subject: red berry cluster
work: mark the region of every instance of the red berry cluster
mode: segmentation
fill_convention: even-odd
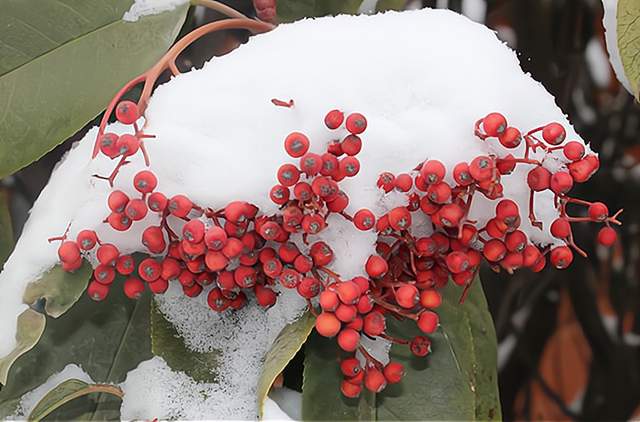
[[[595,155],[584,156],[584,147],[576,141],[561,145],[566,133],[560,124],[553,123],[526,133],[524,157],[484,155],[454,166],[446,182],[447,170],[442,162],[432,159],[419,164],[413,171],[395,175],[387,172],[380,174],[376,185],[386,193],[396,190],[407,195],[408,205],[395,207],[380,217],[363,208],[352,215],[346,213],[350,197],[339,187],[343,179],[356,176],[361,168],[357,157],[364,144],[360,136],[368,126],[366,118],[357,112],[346,116],[339,110],[331,110],[323,121],[330,130],[346,130],[344,138],[329,142],[323,154],[310,153],[310,140],[303,133],[293,132],[284,139],[285,152],[296,161],[281,164],[268,197],[280,208],[274,215],[263,215],[258,207],[247,202],[233,201],[220,210],[199,207],[183,194],[168,198],[157,190],[158,179],[147,169],[136,173],[132,184],[141,197],[132,198],[122,191],[113,190],[107,200],[110,213],[105,220],[114,230],[125,231],[150,212],[159,215],[159,225],[145,228],[141,241],[150,255],[136,264],[131,255],[121,255],[116,245],[101,243],[94,231],[82,230],[74,242],[64,235],[58,251],[64,270],[72,271],[80,267],[83,254],[96,248],[97,265],[87,291],[94,300],[105,299],[117,273],[127,276],[123,289],[130,298],[138,298],[147,286],[154,293],[164,293],[172,281],[180,284],[186,296],[196,297],[209,285],[207,301],[213,311],[240,310],[253,292],[257,304],[267,309],[277,301],[276,284],[295,291],[307,300],[310,311],[316,316],[315,328],[320,335],[337,338],[338,346],[348,354],[339,364],[344,377],[340,390],[347,397],[357,397],[363,387],[375,392],[401,380],[405,369],[397,361],[383,365],[361,345],[361,335],[408,346],[414,356],[425,357],[430,351],[430,335],[438,329],[439,319],[435,311],[442,302],[440,291],[450,279],[463,288],[462,303],[483,258],[495,269],[511,272],[524,266],[538,272],[545,266],[547,253],[554,267],[565,268],[573,261],[570,246],[580,251],[572,240],[570,224],[577,221],[596,221],[606,224],[597,239],[603,244],[613,244],[616,234],[609,226],[620,222],[600,203],[590,203],[566,196],[574,182],[585,182],[599,167]],[[531,166],[526,182],[531,190],[529,217],[534,226],[541,227],[533,212],[534,193],[549,189],[554,192],[560,215],[551,228],[553,235],[565,241],[567,246],[538,249],[521,229],[521,214],[517,203],[504,198],[501,176],[511,173],[517,164]],[[330,245],[322,241],[309,242],[309,237],[327,229],[327,217],[332,213],[339,214],[361,231],[375,230],[378,234],[376,253],[362,263],[362,275],[346,281],[329,268],[335,255]],[[136,125],[138,115],[133,103],[122,101],[115,111],[120,122],[134,125],[135,135],[102,135],[99,149],[110,158],[122,157],[109,179],[111,183],[128,156],[142,148],[145,136]],[[495,137],[506,148],[517,148],[524,138],[501,114],[492,113],[475,123],[475,134],[483,140]],[[474,194],[498,201],[494,214],[483,228],[467,218]],[[393,338],[386,331],[386,316],[414,320],[423,334],[410,339]],[[539,148],[549,154],[561,149],[568,162],[567,169],[551,174],[540,161],[528,157]],[[419,217],[431,220],[432,235],[419,237],[411,234],[412,222]],[[588,217],[569,217],[565,211],[568,204],[588,205]],[[289,238],[294,233],[302,234],[303,251]],[[535,136],[541,131],[544,143]]]

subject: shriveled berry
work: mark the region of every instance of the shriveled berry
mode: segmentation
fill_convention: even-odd
[[[431,350],[431,341],[427,337],[423,336],[415,336],[410,342],[409,346],[411,351],[415,356],[422,357],[426,356]]]

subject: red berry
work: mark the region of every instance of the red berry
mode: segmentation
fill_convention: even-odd
[[[558,123],[550,123],[545,126],[542,131],[543,139],[548,143],[552,145],[557,145],[561,144],[564,140],[566,136],[566,132],[562,125]]]
[[[311,246],[309,254],[311,257],[315,265],[320,267],[328,265],[333,259],[334,255],[332,249],[324,242],[319,241],[315,243]]]
[[[192,284],[194,285],[188,286],[183,286],[183,292],[186,296],[191,297],[196,297],[201,293],[203,289],[201,285],[197,283]]]
[[[342,151],[349,156],[354,156],[358,154],[361,150],[362,146],[361,138],[355,135],[351,134],[346,136],[343,140],[341,144]]]
[[[420,171],[420,175],[423,177],[427,184],[434,184],[440,182],[445,177],[446,169],[443,163],[437,160],[429,160],[424,163]]]
[[[340,304],[335,311],[335,315],[341,322],[346,323],[350,323],[354,321],[358,315],[358,311],[356,306],[352,305]]]
[[[377,187],[382,189],[387,193],[391,191],[394,188],[395,184],[395,176],[391,173],[387,172],[383,172],[378,178],[377,183]]]
[[[593,202],[588,208],[588,214],[590,218],[594,221],[601,222],[605,221],[608,217],[609,213],[607,206],[601,202]]]
[[[328,153],[321,155],[322,161],[322,166],[320,170],[320,174],[324,176],[330,176],[335,174],[339,169],[339,164],[338,160],[335,155]]]
[[[617,233],[613,228],[609,227],[602,227],[598,233],[597,238],[598,243],[604,246],[611,247],[616,241],[617,237]]]
[[[432,289],[425,289],[420,294],[420,303],[423,307],[432,309],[436,308],[440,306],[442,302],[442,297],[440,293],[436,290]]]
[[[180,284],[187,287],[192,286],[195,282],[195,274],[190,271],[191,270],[185,269],[180,272],[180,273],[177,279]]]
[[[239,239],[235,238],[228,238],[227,242],[221,251],[223,255],[230,259],[236,258],[243,252],[244,248],[244,244]]]
[[[411,341],[409,346],[411,351],[415,356],[422,357],[426,356],[430,352],[431,348],[431,341],[427,337],[423,336],[415,336]]]
[[[118,149],[118,154],[127,157],[135,154],[138,150],[140,146],[140,140],[136,136],[128,134],[122,134],[118,139],[116,145],[117,151]]]
[[[492,239],[484,244],[483,254],[488,261],[493,262],[497,262],[503,259],[506,254],[507,250],[504,244],[501,240],[497,239]]]
[[[147,170],[144,170],[139,172],[135,175],[133,184],[134,184],[135,189],[141,193],[146,194],[152,192],[157,186],[158,182],[156,176],[152,172]]]
[[[388,217],[389,224],[393,229],[397,231],[408,230],[411,225],[412,221],[410,213],[406,207],[397,207],[389,212]]]
[[[433,220],[434,224],[440,225],[444,227],[457,227],[464,216],[464,210],[459,206],[455,204],[446,204],[436,212],[433,216]]]
[[[496,167],[501,175],[507,175],[512,173],[515,168],[516,164],[515,158],[512,154],[508,154],[503,157],[498,159],[496,163]]]
[[[348,352],[352,352],[356,350],[359,345],[360,341],[360,334],[356,330],[349,328],[345,328],[340,331],[337,338],[337,342],[341,349]]]
[[[522,252],[523,256],[523,266],[531,268],[538,264],[539,261],[544,259],[540,251],[536,246],[532,245],[527,245]]]
[[[575,182],[581,183],[586,181],[596,172],[599,167],[599,163],[596,156],[590,155],[582,159],[568,164],[569,171]]]
[[[293,132],[287,136],[284,143],[285,147],[285,151],[293,158],[297,158],[301,157],[308,152],[309,147],[310,143],[307,136],[299,132]]]
[[[193,207],[193,203],[185,196],[180,194],[174,196],[169,200],[168,207],[170,213],[175,216],[181,218],[185,218],[189,213]]]
[[[229,307],[229,300],[223,296],[222,291],[218,288],[213,288],[209,293],[207,297],[207,303],[211,309],[217,312],[222,312]]]
[[[500,201],[497,205],[495,210],[496,214],[496,218],[501,221],[509,227],[513,226],[520,218],[520,214],[518,205],[514,201],[507,199],[505,199]]]
[[[322,169],[323,161],[322,157],[317,154],[311,153],[306,153],[300,160],[300,170],[308,176],[314,176],[318,174]]]
[[[372,311],[365,316],[363,322],[363,329],[366,334],[370,336],[374,337],[378,336],[384,332],[386,328],[386,322],[385,318],[383,314],[377,311]]]
[[[101,301],[105,299],[109,292],[109,286],[100,283],[94,280],[90,282],[87,288],[87,293],[92,300],[97,301]]]
[[[143,219],[147,215],[148,209],[146,204],[144,200],[140,199],[131,199],[125,208],[124,214],[133,221],[138,221]]]
[[[112,159],[118,156],[119,152],[117,147],[118,135],[111,133],[104,133],[100,139],[100,151],[107,156]]]
[[[439,320],[438,316],[435,312],[429,311],[423,311],[420,315],[417,322],[418,328],[425,333],[428,334],[435,332],[438,325]]]
[[[362,389],[361,385],[352,383],[346,380],[343,380],[340,385],[340,389],[343,395],[348,398],[355,398],[359,397]]]
[[[340,331],[341,327],[341,323],[336,317],[333,313],[323,312],[316,318],[315,327],[319,334],[325,337],[334,337]]]
[[[394,183],[394,187],[401,192],[407,192],[411,189],[413,184],[413,180],[411,176],[409,174],[405,173],[401,173],[395,178]]]
[[[77,262],[81,257],[80,253],[80,249],[77,242],[72,241],[65,241],[58,247],[58,256],[61,262],[65,263]]]
[[[526,234],[520,230],[516,230],[506,235],[505,242],[504,242],[506,247],[509,252],[522,252],[526,246],[528,241]]]
[[[334,291],[325,290],[320,293],[319,299],[319,303],[321,307],[324,311],[333,312],[336,310],[340,303],[338,296]]]
[[[97,236],[94,230],[81,230],[76,237],[76,241],[79,248],[86,251],[93,249],[97,242]]]
[[[469,261],[467,255],[463,252],[455,251],[448,254],[446,258],[446,263],[447,267],[451,273],[456,274],[465,271],[469,268]]]
[[[257,275],[256,270],[252,267],[242,266],[242,265],[234,270],[234,280],[237,285],[241,288],[249,288],[253,287],[256,283],[257,279]]]
[[[345,125],[348,131],[352,134],[357,135],[365,131],[367,124],[367,120],[362,114],[358,113],[353,113],[347,116]]]
[[[219,251],[224,247],[227,242],[228,238],[227,234],[225,230],[218,226],[212,226],[205,232],[204,239],[206,246],[210,249],[214,251]]]
[[[462,162],[456,165],[453,170],[453,175],[454,179],[458,185],[462,186],[466,186],[473,183],[473,179],[470,173],[468,163]]]
[[[312,270],[313,266],[313,261],[310,257],[301,254],[301,255],[297,256],[294,261],[293,263],[294,267],[298,272],[302,273],[306,273]]]
[[[143,292],[145,288],[144,284],[141,280],[136,277],[130,277],[124,282],[123,289],[125,294],[128,298],[133,299],[139,299]]]
[[[108,205],[110,210],[115,213],[120,213],[124,212],[125,208],[129,201],[129,198],[124,192],[117,190],[111,192],[108,198]]]
[[[277,173],[277,177],[280,184],[284,186],[289,187],[294,186],[299,180],[300,172],[296,166],[292,164],[283,164],[279,169]]]
[[[133,124],[139,117],[139,113],[137,104],[131,101],[127,100],[123,100],[118,103],[115,110],[115,114],[118,121],[124,124]]]
[[[511,127],[507,127],[502,134],[500,134],[498,138],[500,143],[506,148],[512,149],[518,147],[522,141],[522,137],[520,132],[517,128]]]
[[[357,358],[347,358],[342,360],[340,364],[340,368],[342,373],[345,377],[353,377],[359,374],[362,370],[359,362]]]
[[[207,267],[210,271],[220,271],[224,269],[227,265],[229,261],[226,256],[222,253],[217,251],[208,251],[205,256],[205,263]]]
[[[168,288],[169,284],[169,282],[162,278],[160,278],[148,284],[150,291],[155,294],[161,294],[165,293]]]
[[[112,284],[116,274],[115,269],[111,266],[102,265],[98,265],[94,270],[93,274],[96,281],[102,284],[108,285]]]
[[[548,170],[540,166],[538,166],[530,171],[527,176],[527,182],[529,187],[534,191],[542,191],[548,189],[550,186],[551,175]]]
[[[297,286],[297,290],[300,295],[301,296],[307,299],[310,299],[316,296],[320,293],[321,283],[314,277],[304,277]]]
[[[164,238],[164,234],[161,227],[157,226],[149,226],[143,231],[142,240],[142,244],[151,252],[157,254],[163,252],[166,246],[166,243]]]
[[[324,120],[325,124],[328,128],[333,130],[338,128],[343,123],[344,119],[344,115],[342,111],[335,109],[328,112]]]
[[[383,372],[386,379],[388,383],[392,384],[400,382],[405,374],[404,366],[400,363],[396,362],[389,362],[384,368]]]
[[[349,199],[345,192],[339,191],[335,197],[329,201],[327,199],[327,207],[330,212],[340,213],[346,209],[349,203]]]
[[[278,278],[279,283],[286,288],[292,289],[297,288],[302,278],[301,274],[295,270],[288,268],[284,268]]]
[[[573,186],[573,178],[568,172],[560,171],[552,175],[550,181],[550,189],[557,195],[563,195],[569,192]]]
[[[380,256],[376,255],[371,255],[368,259],[365,265],[365,269],[368,275],[373,278],[379,278],[383,276],[387,273],[388,269],[388,264],[386,260]]]
[[[487,115],[482,121],[482,126],[486,134],[492,137],[496,137],[503,133],[507,127],[507,123],[505,117],[499,113],[495,112]]]
[[[563,217],[559,217],[551,223],[550,231],[553,236],[559,239],[565,239],[571,236],[571,227],[570,223],[567,219]]]
[[[168,200],[165,195],[159,192],[155,192],[148,196],[147,203],[149,209],[155,212],[160,212],[164,211],[168,204]]]
[[[156,260],[152,258],[146,258],[139,264],[138,268],[138,272],[140,276],[143,280],[147,282],[151,282],[157,280],[160,276],[162,272],[162,265]]]
[[[112,213],[107,217],[107,221],[111,227],[115,230],[120,231],[125,231],[129,229],[132,224],[132,220],[128,216],[123,213]]]
[[[572,263],[573,259],[573,254],[570,249],[566,246],[560,246],[552,249],[550,253],[550,260],[553,266],[559,269],[564,269],[568,267]]]
[[[395,297],[396,301],[400,306],[404,308],[409,309],[413,308],[419,301],[419,294],[418,290],[415,286],[408,284],[402,284],[395,292]]]
[[[305,182],[300,182],[295,185],[294,190],[294,194],[295,198],[301,201],[307,201],[311,199],[313,195],[313,191],[311,187],[312,186]]]
[[[277,294],[271,289],[262,285],[257,284],[254,290],[256,298],[257,303],[262,307],[266,309],[270,308],[272,306],[276,303],[277,299]]]
[[[116,264],[116,269],[120,274],[125,275],[130,275],[135,269],[135,263],[131,255],[122,255],[117,259]]]
[[[345,304],[353,304],[357,303],[360,297],[361,292],[359,286],[355,282],[351,281],[339,282],[335,290],[341,302]]]
[[[451,197],[451,189],[447,183],[443,182],[438,182],[430,185],[427,191],[427,195],[430,201],[437,204],[443,204],[449,201]]]
[[[471,175],[476,181],[481,182],[491,180],[494,174],[495,167],[495,163],[490,157],[484,156],[478,156],[470,163],[469,167],[469,171]]]
[[[366,209],[361,209],[355,213],[353,218],[353,222],[356,228],[360,230],[365,231],[369,230],[374,227],[376,219],[374,214],[370,210]]]
[[[204,223],[202,221],[193,219],[195,220],[191,220],[184,225],[182,230],[183,238],[192,243],[200,243],[204,239],[205,229]]]
[[[523,265],[523,254],[516,252],[511,252],[506,254],[504,258],[500,261],[500,265],[507,271],[510,273],[522,267]]]
[[[571,141],[565,144],[563,148],[563,152],[566,158],[572,161],[576,161],[581,159],[584,155],[585,151],[584,145],[582,143],[575,141]]]
[[[387,383],[385,378],[382,372],[374,368],[370,368],[365,372],[364,383],[365,387],[370,391],[376,393],[380,392],[386,387]]]
[[[119,257],[119,251],[117,247],[112,244],[105,243],[98,247],[96,256],[100,264],[107,265],[115,266],[117,258]]]

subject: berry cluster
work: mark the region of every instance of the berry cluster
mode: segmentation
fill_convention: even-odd
[[[455,165],[448,176],[445,164],[433,159],[419,164],[412,172],[397,174],[381,173],[376,184],[385,194],[394,190],[406,195],[408,205],[399,206],[380,216],[366,208],[348,215],[349,196],[340,188],[340,181],[358,175],[361,166],[357,157],[364,145],[361,136],[368,124],[363,114],[331,110],[323,120],[328,129],[346,132],[345,138],[329,141],[323,154],[310,153],[311,142],[305,134],[293,131],[284,141],[285,152],[295,161],[281,164],[268,198],[280,208],[274,215],[264,215],[257,206],[236,200],[217,210],[196,205],[185,195],[166,196],[157,190],[158,180],[152,172],[143,169],[134,176],[133,186],[140,196],[132,198],[122,191],[113,190],[106,201],[110,212],[104,221],[117,231],[125,231],[151,213],[157,213],[159,224],[146,227],[141,240],[149,255],[136,264],[132,256],[120,254],[116,245],[101,242],[94,231],[82,230],[74,241],[64,235],[58,253],[64,269],[71,272],[81,266],[83,255],[93,251],[98,262],[86,292],[95,300],[105,299],[117,273],[127,276],[123,290],[128,297],[137,298],[147,287],[155,294],[165,293],[170,282],[180,283],[186,296],[197,297],[207,288],[207,303],[216,312],[241,309],[252,296],[265,309],[277,303],[276,285],[299,292],[316,318],[316,331],[326,337],[336,337],[338,346],[346,353],[339,366],[344,376],[340,391],[347,397],[358,397],[363,386],[376,393],[401,379],[405,370],[400,362],[380,363],[361,345],[361,335],[408,346],[414,356],[425,357],[430,351],[430,335],[437,330],[440,321],[435,311],[443,301],[439,291],[451,280],[464,288],[460,299],[462,303],[484,258],[493,269],[512,272],[522,266],[538,272],[546,265],[546,254],[555,268],[565,268],[574,260],[571,248],[582,253],[572,240],[571,222],[594,221],[604,224],[597,241],[610,246],[617,237],[610,224],[620,224],[616,214],[610,217],[605,204],[584,202],[567,195],[574,183],[586,181],[598,168],[597,156],[586,155],[581,142],[564,143],[565,129],[555,122],[522,135],[500,113],[492,113],[475,123],[475,133],[483,142],[495,138],[507,149],[517,148],[525,139],[524,157],[485,155]],[[566,245],[539,249],[520,228],[522,220],[518,204],[503,197],[502,176],[510,174],[517,165],[531,166],[526,179],[531,192],[528,217],[534,226],[542,228],[533,211],[534,194],[547,189],[553,191],[560,216],[549,230]],[[362,275],[346,280],[330,269],[335,254],[330,245],[322,241],[309,242],[309,237],[328,229],[327,218],[332,213],[339,214],[361,231],[377,231],[376,253],[362,263]],[[115,110],[118,121],[134,126],[134,135],[102,134],[99,140],[100,151],[109,158],[121,158],[108,180],[111,184],[127,158],[141,149],[148,165],[143,139],[151,137],[142,133],[136,123],[139,116],[136,104],[123,100]],[[483,228],[467,217],[475,194],[497,201],[494,213]],[[410,339],[394,338],[386,332],[386,317],[414,320],[423,334]],[[549,156],[560,149],[567,161],[566,169],[551,173],[541,161],[528,156],[539,149]],[[419,219],[429,221],[432,229],[429,236],[417,236],[411,225]],[[569,203],[588,206],[588,217],[570,217],[566,208]],[[293,243],[291,234],[301,234],[302,242]]]

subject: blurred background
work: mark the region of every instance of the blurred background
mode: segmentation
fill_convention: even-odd
[[[277,22],[297,18],[314,3],[314,15],[340,13],[348,7],[365,14],[387,9],[448,8],[495,30],[498,37],[517,52],[522,68],[545,86],[582,136],[600,156],[601,169],[589,183],[578,185],[575,195],[588,200],[602,200],[612,211],[624,207],[623,223],[618,243],[612,250],[598,248],[594,241],[596,230],[592,225],[574,226],[577,243],[589,253],[589,259],[578,258],[569,271],[548,270],[537,274],[521,271],[512,276],[494,273],[488,268],[483,269],[482,280],[498,335],[499,382],[503,415],[506,420],[627,420],[640,417],[640,324],[638,276],[640,247],[639,243],[640,147],[638,140],[640,108],[617,81],[609,63],[604,40],[603,5],[600,0],[460,0],[407,1],[401,0],[358,1],[312,0],[287,1],[279,0],[276,16],[259,16]],[[0,195],[8,195],[14,236],[19,236],[32,204],[47,181],[56,162],[95,122],[91,124],[35,163],[0,182]],[[225,54],[247,40],[247,33],[228,31],[204,37],[181,56],[179,66],[183,70],[200,66],[213,55]],[[212,11],[199,8],[189,14],[182,32],[223,17]],[[268,0],[222,1],[248,15],[254,16]],[[0,263],[10,251],[0,249]]]

